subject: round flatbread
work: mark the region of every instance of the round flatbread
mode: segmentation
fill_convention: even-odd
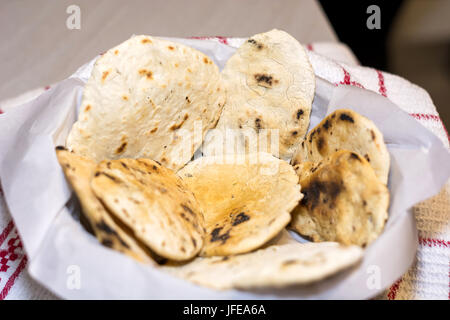
[[[204,256],[219,256],[249,252],[261,246],[279,233],[290,222],[290,212],[298,203],[301,198],[300,187],[298,183],[298,177],[292,167],[284,161],[265,153],[249,154],[244,157],[233,155],[200,158],[190,163],[178,172],[188,187],[194,194],[204,212],[206,233],[204,246],[200,254]]]
[[[335,152],[342,149],[353,151],[364,157],[374,169],[377,176],[384,184],[387,184],[390,164],[390,157],[381,132],[372,121],[357,113],[351,110],[343,109],[339,109],[330,114],[326,117],[313,129],[308,134],[298,148],[291,162],[293,165],[307,161],[318,162]]]
[[[179,169],[190,160],[195,151],[201,144],[206,131],[215,125],[224,104],[225,94],[221,84],[219,70],[212,60],[202,53],[187,46],[153,37],[141,35],[133,37],[103,54],[96,62],[90,78],[85,86],[79,116],[67,139],[68,148],[78,154],[89,157],[97,161],[107,159],[130,158],[151,158],[172,169]]]
[[[161,267],[163,270],[175,276],[186,279],[200,285],[221,290],[236,288],[241,289],[248,289],[272,287],[284,287],[290,285],[298,285],[311,283],[326,278],[357,263],[361,258],[363,253],[362,249],[356,246],[343,246],[333,242],[311,243],[301,243],[297,242],[271,246],[251,253],[227,257],[199,257],[184,265],[175,265]]]
[[[345,244],[354,244],[364,247],[372,242],[381,234],[388,216],[389,194],[387,187],[378,179],[369,163],[358,154],[344,149],[335,153],[318,163],[305,162],[295,166],[304,195],[302,200],[292,213],[292,219],[290,227],[302,235],[309,237],[314,241],[335,241]]]
[[[141,262],[155,264],[151,257],[149,250],[133,237],[132,233],[118,221],[114,219],[100,201],[97,199],[90,186],[90,181],[93,175],[97,165],[93,160],[77,155],[68,151],[61,147],[58,147],[56,153],[59,161],[69,182],[76,194],[80,202],[84,216],[99,242],[108,247],[123,253]]]
[[[195,198],[191,192],[187,190],[182,180],[171,170],[163,167],[154,161],[147,159],[121,159],[119,160],[103,161],[97,166],[95,174],[91,181],[91,186],[95,194],[110,212],[132,229],[136,237],[144,243],[159,256],[174,260],[187,260],[198,254],[203,245],[203,238],[204,234],[202,213]]]
[[[310,114],[315,88],[315,75],[306,52],[300,43],[286,32],[274,29],[268,32],[255,35],[248,39],[227,62],[222,72],[222,76],[227,89],[227,100],[216,128],[222,130],[226,128],[239,130],[249,128],[258,133],[267,129],[278,129],[277,143],[272,146],[272,136],[275,132],[267,134],[267,146],[260,146],[253,152],[268,152],[285,159],[291,159],[295,147],[306,133],[309,123]],[[204,148],[209,155],[213,154],[212,150],[218,142],[211,138]],[[239,141],[247,149],[252,147],[246,141],[247,137],[244,133],[240,135]]]

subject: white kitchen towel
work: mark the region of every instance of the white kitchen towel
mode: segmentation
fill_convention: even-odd
[[[356,58],[346,45],[334,43],[314,43],[305,45],[315,72],[319,76],[337,85],[348,85],[361,87],[378,93],[386,97],[408,113],[442,140],[445,146],[449,147],[449,136],[430,97],[425,90],[400,77],[374,69],[360,66]],[[419,246],[416,262],[407,273],[379,298],[384,299],[450,299],[450,182],[447,182],[441,192],[436,196],[415,206],[414,210],[419,234]],[[57,298],[29,277],[26,271],[27,259],[22,248],[21,242],[0,190],[0,299],[52,299]],[[0,115],[15,107],[35,98],[51,86],[45,86],[25,93],[17,97],[0,102]],[[212,40],[235,47],[239,46],[245,39],[218,37],[209,37],[204,39]],[[443,162],[442,166],[450,165]]]

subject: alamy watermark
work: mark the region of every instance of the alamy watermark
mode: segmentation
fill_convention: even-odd
[[[79,6],[77,5],[69,5],[66,9],[66,13],[70,15],[66,18],[66,27],[70,30],[80,30],[81,28],[81,10]]]
[[[72,290],[77,290],[81,289],[81,268],[77,265],[69,265],[66,270],[67,277],[66,281],[66,285],[67,289]]]
[[[366,24],[367,28],[371,30],[376,29],[381,29],[381,11],[379,6],[375,5],[371,5],[367,7],[366,13],[371,15],[367,18]]]
[[[377,290],[381,289],[381,270],[379,266],[375,265],[369,265],[366,270],[368,277],[366,281],[366,285],[368,289],[373,290]]]

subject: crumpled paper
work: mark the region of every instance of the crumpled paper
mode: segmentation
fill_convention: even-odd
[[[414,259],[417,246],[417,232],[411,208],[415,204],[430,197],[439,191],[450,175],[450,154],[438,138],[386,98],[370,91],[354,87],[334,85],[320,78],[316,79],[316,92],[311,117],[310,130],[326,115],[339,108],[352,109],[374,121],[384,136],[391,158],[391,167],[388,185],[391,197],[388,221],[381,236],[367,248],[361,263],[332,277],[311,285],[253,291],[230,290],[226,291],[214,291],[171,276],[153,267],[141,264],[119,253],[100,245],[95,238],[84,230],[79,222],[79,207],[59,165],[54,150],[55,145],[63,145],[72,125],[76,119],[83,89],[92,69],[95,59],[82,67],[71,77],[59,83],[37,98],[0,116],[0,175],[6,201],[18,229],[29,260],[28,270],[31,276],[54,293],[64,298],[81,299],[309,299],[363,299],[375,296],[399,278],[409,267]],[[209,55],[222,69],[229,57],[235,52],[235,48],[211,40],[171,39],[191,46]]]

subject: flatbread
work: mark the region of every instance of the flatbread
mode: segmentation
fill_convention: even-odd
[[[187,260],[197,255],[203,245],[203,216],[196,200],[191,192],[187,190],[184,183],[172,170],[165,168],[154,161],[149,159],[120,159],[100,162],[91,181],[91,186],[95,194],[109,210],[113,214],[125,224],[134,231],[135,236],[144,243],[159,256],[174,260]]]
[[[290,159],[293,154],[295,147],[305,135],[309,124],[310,113],[315,89],[315,75],[306,52],[300,43],[286,32],[274,29],[268,32],[255,35],[248,39],[227,62],[222,72],[222,76],[227,90],[227,101],[217,125],[217,130],[250,128],[256,133],[260,133],[266,129],[277,129],[279,136],[278,143],[272,147],[272,133],[267,134],[267,147],[263,145],[254,150],[245,133],[241,133],[239,141],[247,152],[268,152],[285,159]],[[209,156],[214,154],[213,148],[217,148],[218,139],[208,138],[204,148]]]
[[[231,155],[224,157],[204,157],[191,162],[178,172],[188,187],[194,194],[204,212],[206,233],[204,246],[200,254],[204,256],[219,256],[249,252],[261,246],[279,233],[290,222],[290,212],[302,197],[298,183],[298,178],[292,167],[286,162],[266,153],[251,154],[241,158]]]
[[[56,153],[59,161],[70,184],[77,195],[81,205],[84,216],[89,224],[99,242],[106,246],[123,253],[141,262],[146,263],[155,264],[148,250],[139,243],[132,235],[128,234],[121,224],[113,219],[106,209],[93,193],[90,187],[90,180],[94,173],[97,164],[92,160],[75,154],[68,151],[61,147],[58,147]]]
[[[362,249],[356,246],[350,246],[346,247],[333,242],[324,242],[320,243],[290,243],[272,246],[250,253],[227,257],[209,257],[205,258],[199,257],[189,263],[182,265],[175,264],[162,267],[161,269],[175,276],[186,279],[200,285],[221,290],[236,288],[241,289],[248,289],[272,287],[284,287],[290,285],[299,285],[311,283],[328,277],[357,263],[361,258],[363,253]]]
[[[390,159],[388,151],[383,139],[383,135],[372,121],[357,113],[351,110],[345,109],[339,109],[325,117],[315,128],[310,131],[302,143],[301,143],[292,160],[293,165],[306,161],[318,162],[335,152],[342,149],[349,150],[359,154],[365,158],[373,168],[378,178],[387,185],[390,163]]]
[[[131,158],[151,158],[172,169],[179,169],[190,160],[195,151],[201,144],[206,131],[215,125],[225,101],[224,89],[221,84],[219,70],[212,60],[202,53],[184,45],[144,35],[136,36],[109,50],[96,61],[92,74],[85,87],[78,118],[67,139],[68,148],[78,154],[89,157],[97,161],[108,159]]]
[[[302,235],[309,237],[314,241],[335,241],[345,244],[354,244],[364,247],[376,239],[381,233],[388,216],[389,194],[387,187],[378,179],[369,163],[358,154],[345,150],[340,150],[317,164],[303,163],[295,166],[304,195],[302,200],[292,213],[292,219],[290,227]]]

